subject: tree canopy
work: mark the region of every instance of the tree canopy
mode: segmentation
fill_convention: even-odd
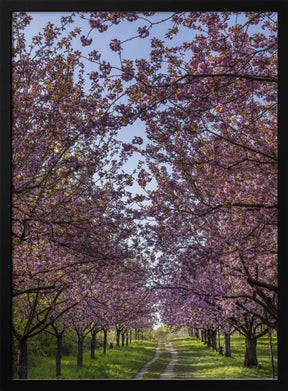
[[[92,327],[129,329],[153,324],[158,311],[164,323],[173,327],[189,326],[204,329],[221,328],[227,332],[233,327],[250,339],[258,338],[263,332],[277,328],[277,223],[277,92],[277,12],[98,12],[65,14],[58,26],[50,22],[28,42],[25,33],[34,13],[13,12],[12,83],[12,144],[13,322],[13,331],[20,345],[57,322],[69,324],[83,334]],[[128,126],[136,126],[139,121],[143,124],[143,135],[135,134],[130,142],[123,141],[123,133]],[[132,156],[142,156],[131,175],[124,168]],[[101,36],[109,40],[110,55],[101,45]],[[144,56],[136,49],[137,45],[146,49]],[[28,375],[22,367],[21,377]],[[124,30],[129,35],[122,39]],[[135,51],[128,50],[131,44]]]

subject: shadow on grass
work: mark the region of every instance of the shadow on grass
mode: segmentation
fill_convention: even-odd
[[[156,341],[140,341],[142,342],[135,341],[128,347],[113,348],[104,355],[102,351],[96,351],[96,355],[95,359],[90,359],[90,352],[85,352],[83,359],[83,366],[79,368],[76,364],[76,359],[75,355],[63,356],[62,361],[62,375],[56,379],[131,379],[136,375],[146,362],[150,360],[154,355],[155,351]],[[50,357],[42,358],[40,356],[36,366],[29,368],[28,375],[30,379],[55,379],[55,359]]]
[[[232,358],[221,356],[218,352],[214,351],[199,340],[195,338],[176,339],[172,341],[174,349],[178,351],[178,362],[174,365],[175,378],[180,379],[226,379],[241,378],[245,379],[258,378],[272,378],[269,351],[267,348],[267,341],[262,341],[257,350],[259,365],[258,367],[246,368],[243,366],[244,358],[244,338],[240,336],[236,336],[231,342],[232,354]]]

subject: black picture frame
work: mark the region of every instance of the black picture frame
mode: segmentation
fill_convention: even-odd
[[[4,391],[13,390],[80,390],[85,391],[113,389],[133,390],[142,387],[158,389],[193,390],[264,390],[283,391],[288,390],[288,369],[286,356],[288,351],[286,314],[288,313],[287,298],[287,242],[287,223],[288,219],[287,210],[288,191],[287,160],[285,130],[285,116],[287,87],[287,75],[285,57],[287,49],[288,30],[288,8],[285,0],[268,1],[245,1],[177,0],[153,0],[124,0],[120,1],[112,0],[101,1],[97,0],[2,0],[0,28],[1,34],[1,107],[0,158],[1,230],[0,234],[1,246],[0,270],[1,312],[0,318],[1,336],[1,346],[0,366],[1,376],[0,389]],[[10,91],[11,65],[11,12],[16,11],[87,11],[92,10],[116,10],[120,11],[135,10],[175,11],[180,10],[220,11],[273,10],[277,11],[279,16],[279,72],[280,76],[279,93],[279,154],[280,158],[279,169],[279,282],[280,289],[279,308],[279,345],[278,380],[172,380],[168,381],[148,380],[137,381],[131,380],[12,380],[11,361],[11,273],[12,269],[11,254],[11,128],[11,95]]]

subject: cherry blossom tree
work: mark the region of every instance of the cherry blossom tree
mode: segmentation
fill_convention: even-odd
[[[154,21],[152,13],[106,13],[96,12],[91,14],[89,21],[91,29],[103,33],[111,26],[123,23],[143,23],[129,40],[149,39],[151,50],[149,58],[123,59],[122,52],[127,41],[111,40],[111,50],[119,53],[123,82],[129,101],[130,117],[134,118],[130,106],[146,124],[146,132],[150,142],[144,149],[138,148],[146,158],[149,165],[149,171],[142,169],[139,173],[139,185],[145,188],[153,175],[157,182],[157,190],[148,191],[152,205],[149,216],[156,220],[157,224],[149,228],[153,232],[154,248],[162,251],[167,260],[160,266],[164,274],[178,267],[184,267],[184,272],[193,273],[194,268],[202,274],[202,285],[197,293],[203,295],[206,289],[218,302],[234,308],[234,319],[239,312],[241,328],[246,321],[246,330],[259,323],[276,329],[277,322],[277,15],[272,12],[248,12],[244,13],[212,12],[170,13],[165,19]],[[165,42],[153,34],[154,25],[169,21]],[[176,41],[177,36],[185,30],[194,34],[190,41]],[[212,288],[209,279],[214,275],[219,279]],[[245,360],[245,365],[254,365],[257,361],[253,358]],[[85,45],[94,45],[92,35]],[[120,69],[110,64],[110,69]],[[151,233],[146,242],[151,243]],[[251,334],[247,340],[255,338]],[[104,64],[98,59],[99,66]]]
[[[186,326],[215,331],[220,327],[228,336],[233,326],[246,337],[245,366],[257,365],[256,340],[269,329],[277,329],[277,22],[275,12],[174,12],[163,14],[151,12],[103,12],[81,13],[90,31],[84,36],[78,26],[70,31],[75,15],[62,17],[60,28],[49,22],[43,31],[33,37],[30,48],[26,46],[24,31],[31,18],[24,13],[13,13],[13,61],[12,65],[13,125],[13,182],[12,186],[13,256],[14,332],[20,342],[25,340],[22,356],[26,358],[27,339],[40,332],[60,318],[59,307],[63,313],[79,301],[73,324],[82,339],[96,327],[105,330],[115,327],[122,332],[152,321],[156,298],[165,323],[175,327]],[[147,195],[134,195],[127,189],[133,182],[132,176],[124,172],[123,165],[135,151],[143,155],[146,167],[140,161],[136,169],[138,184]],[[147,144],[138,135],[129,143],[121,143],[117,132],[138,120],[145,124]],[[110,42],[111,53],[116,54],[115,63],[104,57],[95,43],[108,31],[116,34]],[[125,47],[132,42],[142,42],[151,52],[143,58],[128,57]],[[124,25],[135,32],[125,39],[118,39],[117,29]],[[75,41],[81,42],[84,52],[72,49]],[[87,82],[84,63],[92,69]],[[157,30],[160,25],[165,31],[161,37]],[[25,324],[20,327],[19,318],[25,317]],[[153,179],[156,185],[154,189],[148,188]],[[28,376],[24,368],[19,377]]]
[[[25,43],[24,29],[31,19],[24,13],[14,13],[13,18],[13,113],[12,145],[13,153],[12,215],[13,249],[13,287],[14,333],[19,342],[19,378],[27,378],[27,340],[41,332],[88,294],[90,287],[84,277],[90,272],[121,262],[131,255],[127,241],[134,229],[134,215],[125,213],[126,203],[134,202],[125,190],[126,182],[131,180],[128,175],[117,172],[125,160],[124,154],[116,160],[111,159],[118,151],[118,141],[112,136],[119,126],[118,121],[111,116],[107,117],[108,102],[101,95],[102,88],[94,80],[91,95],[84,92],[83,66],[76,51],[72,47],[72,40],[80,33],[77,27],[63,38],[62,34],[73,20],[72,16],[62,18],[60,28],[48,23],[43,32],[32,38],[30,49]],[[54,309],[61,308],[58,312]]]

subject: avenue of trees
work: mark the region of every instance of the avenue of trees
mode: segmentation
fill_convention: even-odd
[[[175,13],[131,12],[96,12],[62,16],[60,26],[49,23],[27,43],[24,32],[31,20],[29,13],[13,13],[12,103],[12,150],[13,334],[18,344],[18,378],[28,378],[27,346],[32,338],[44,332],[54,335],[57,343],[57,375],[61,370],[61,342],[66,330],[73,329],[78,339],[78,366],[82,364],[84,339],[101,331],[116,330],[118,342],[133,329],[151,328],[159,313],[164,324],[172,328],[188,327],[204,340],[208,334],[212,342],[218,329],[226,336],[225,354],[229,355],[229,335],[236,330],[246,337],[245,367],[257,365],[256,347],[258,338],[277,329],[277,70],[277,14],[272,12],[179,12]],[[145,126],[145,137],[135,136],[130,143],[124,143],[119,136],[124,128],[140,120]],[[142,58],[125,57],[125,45],[132,43],[149,47],[149,55]],[[113,63],[103,56],[96,42],[108,32],[116,37],[110,41],[111,58],[118,59]],[[135,174],[128,174],[123,167],[134,153],[140,154],[145,164],[135,167]],[[130,34],[122,42],[116,32],[124,26]],[[141,194],[132,193],[131,187],[136,181],[142,189]],[[90,27],[85,35],[77,23]]]

